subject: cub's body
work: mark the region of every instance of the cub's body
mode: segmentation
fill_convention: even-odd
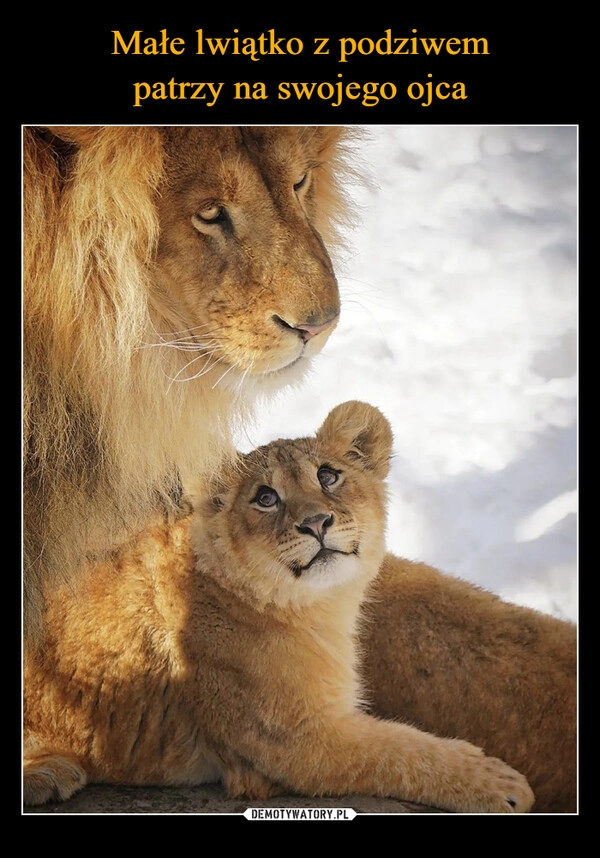
[[[384,556],[385,486],[391,447],[390,425],[377,410],[360,403],[347,403],[331,413],[314,439],[276,442],[247,455],[208,496],[198,500],[193,517],[169,526],[157,523],[112,559],[88,571],[82,604],[76,606],[65,589],[53,600],[47,617],[48,641],[42,661],[29,658],[26,666],[25,801],[32,804],[69,796],[88,781],[140,784],[192,784],[221,779],[230,794],[262,799],[282,791],[314,795],[359,793],[403,798],[458,812],[514,812],[529,810],[534,799],[525,778],[505,764],[463,741],[443,739],[402,724],[377,719],[365,713],[354,645],[360,606]]]

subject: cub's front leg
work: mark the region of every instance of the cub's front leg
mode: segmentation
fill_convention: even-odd
[[[23,778],[23,802],[25,806],[41,805],[51,801],[65,801],[87,784],[87,774],[80,761],[74,754],[49,749],[32,737],[26,737],[24,743]]]
[[[357,713],[326,725],[321,724],[314,735],[304,734],[277,764],[279,770],[262,771],[277,782],[283,780],[292,791],[311,795],[328,794],[357,794],[387,796],[428,805],[455,812],[476,813],[524,813],[530,810],[534,802],[534,795],[524,777],[499,759],[485,756],[481,750],[464,741],[439,738],[406,725],[378,720],[362,713]],[[270,756],[266,750],[263,760]]]

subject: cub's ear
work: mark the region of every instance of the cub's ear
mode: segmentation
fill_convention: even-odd
[[[355,401],[349,401],[338,406],[331,411],[317,434],[317,439],[325,446],[336,451],[339,456],[359,465],[364,469],[372,471],[383,480],[389,472],[389,463],[392,451],[393,437],[390,424],[380,410],[366,403]]]
[[[237,455],[221,465],[219,469],[214,472],[210,478],[196,478],[192,485],[188,485],[187,492],[193,507],[203,515],[209,517],[218,513],[227,507],[229,495],[240,479],[240,474],[243,467],[243,457]]]

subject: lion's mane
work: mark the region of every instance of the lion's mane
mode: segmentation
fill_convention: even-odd
[[[142,521],[161,504],[171,509],[182,473],[208,473],[231,445],[231,432],[237,420],[245,419],[253,397],[197,381],[174,385],[183,360],[177,349],[157,346],[157,331],[149,310],[152,270],[161,231],[156,199],[167,169],[163,134],[154,127],[24,128],[24,291],[23,295],[24,371],[24,590],[26,635],[39,626],[45,586],[66,576],[91,549],[109,547],[115,535]],[[332,228],[338,198],[333,168],[321,171],[319,230]]]

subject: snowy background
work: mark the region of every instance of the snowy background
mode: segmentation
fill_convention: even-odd
[[[311,379],[299,390],[288,391],[262,410],[255,428],[238,441],[241,449],[278,438],[314,433],[332,406],[347,399],[362,399],[378,406],[391,421],[395,438],[395,455],[389,480],[392,497],[387,538],[389,548],[397,554],[424,562],[498,593],[505,598],[570,620],[577,620],[576,468],[577,464],[577,284],[576,279],[577,127],[378,126],[367,129],[368,139],[358,145],[359,162],[369,170],[368,182],[353,189],[359,226],[350,234],[349,251],[336,260],[343,304],[341,323],[315,364]]]

